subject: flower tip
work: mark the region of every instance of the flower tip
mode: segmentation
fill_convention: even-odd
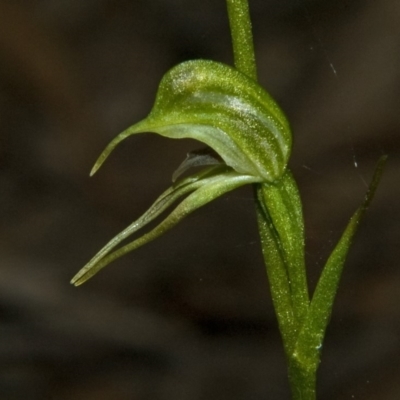
[[[87,281],[89,278],[90,280],[91,275],[88,275],[86,271],[81,270],[72,278],[70,282],[73,286],[77,287],[81,285]]]
[[[103,152],[96,161],[92,168],[90,172],[90,177],[92,177],[100,168],[107,157],[108,154],[104,154],[105,152],[104,150]]]
[[[89,175],[91,177],[96,173],[99,168],[99,165],[98,167],[97,162],[92,168]]]
[[[84,282],[80,282],[77,276],[75,276],[71,279],[70,284],[76,287],[81,285]]]
[[[116,144],[114,144],[115,140],[114,140],[105,148],[96,161],[90,172],[90,177],[92,177],[100,168],[109,155]]]

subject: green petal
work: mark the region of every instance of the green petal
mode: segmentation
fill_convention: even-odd
[[[112,261],[133,250],[153,240],[174,226],[181,220],[196,209],[204,205],[225,193],[243,185],[256,182],[254,177],[239,174],[225,166],[216,166],[208,169],[201,179],[193,179],[193,176],[185,179],[183,181],[169,189],[160,196],[149,210],[145,214],[114,238],[87,263],[70,282],[76,286],[80,285],[90,278]],[[146,225],[160,214],[180,197],[190,192],[194,192],[186,198],[155,228],[129,244],[113,252],[110,252],[130,235]]]
[[[206,144],[215,150],[228,165],[240,173],[258,177],[265,181],[272,182],[282,175],[286,167],[290,153],[292,139],[289,125],[283,113],[270,95],[251,79],[233,68],[220,63],[204,60],[196,60],[183,63],[170,70],[161,81],[154,107],[146,119],[130,127],[115,138],[102,153],[91,172],[94,174],[118,143],[130,135],[143,132],[154,132],[173,139],[188,138],[195,139]]]
[[[211,148],[207,147],[207,148],[189,152],[184,160],[175,171],[172,176],[172,182],[174,182],[183,174],[190,168],[210,165],[214,165],[225,164]]]

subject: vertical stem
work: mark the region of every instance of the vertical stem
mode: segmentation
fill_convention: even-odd
[[[235,67],[241,72],[253,79],[257,81],[257,75],[255,58],[253,40],[251,23],[248,2],[248,0],[227,0],[227,4],[230,28],[231,32]]]
[[[296,360],[290,360],[288,369],[289,375],[289,380],[291,388],[292,396],[292,400],[316,400],[316,376],[317,364],[310,368],[305,368],[305,366],[297,363]]]
[[[297,360],[294,350],[298,330],[293,309],[293,300],[299,301],[290,291],[290,279],[287,275],[284,258],[280,252],[281,244],[280,239],[276,234],[274,224],[268,217],[268,210],[262,211],[265,204],[262,199],[258,199],[258,213],[259,227],[263,251],[267,267],[275,307],[287,357],[288,363],[289,380],[294,400],[315,400],[316,366],[306,366]],[[227,0],[227,4],[233,47],[235,68],[257,82],[257,73],[248,0]],[[299,282],[296,281],[301,304],[295,304],[302,309],[296,319],[303,319],[306,311],[304,307],[308,306],[308,296],[305,278],[304,260],[294,266],[302,271],[296,271],[295,277],[299,277]],[[302,225],[300,231],[303,236]],[[300,251],[302,258],[304,251]],[[296,236],[295,241],[300,239]]]

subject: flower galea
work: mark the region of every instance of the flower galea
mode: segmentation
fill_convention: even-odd
[[[100,156],[91,171],[91,176],[97,171],[115,147],[124,139],[131,135],[146,132],[153,132],[171,139],[189,138],[198,140],[208,146],[211,151],[190,154],[174,174],[172,186],[162,194],[144,214],[109,242],[72,280],[73,285],[80,285],[112,261],[125,254],[154,239],[172,227],[191,212],[227,192],[246,184],[258,183],[273,185],[288,173],[286,168],[291,149],[292,137],[287,119],[271,96],[253,80],[230,66],[207,60],[196,60],[182,63],[170,70],[161,81],[153,108],[147,118],[135,124],[117,136],[106,148]],[[158,226],[137,239],[121,247],[118,246],[132,234],[153,220],[184,195],[186,196]],[[180,178],[181,173],[192,166],[204,166],[203,170],[187,177]]]

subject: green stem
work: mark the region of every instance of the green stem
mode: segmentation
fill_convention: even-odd
[[[288,362],[289,379],[294,400],[315,400],[316,396],[315,392],[316,372],[317,366],[304,365],[296,359],[294,351],[298,334],[303,320],[307,311],[309,302],[305,272],[303,247],[304,241],[300,200],[292,177],[288,176],[290,182],[282,188],[271,188],[263,194],[258,190],[257,203],[257,212],[263,252],[266,263],[273,301],[279,325]],[[227,0],[227,4],[233,47],[234,61],[236,69],[257,81],[257,75],[248,0]],[[276,209],[285,215],[271,215],[266,203],[272,202]],[[286,216],[293,220],[295,234],[286,231],[285,226],[288,222]],[[295,195],[297,201],[291,201],[289,194]]]
[[[296,290],[293,294],[293,289],[284,255],[282,254],[283,248],[279,232],[277,230],[270,213],[270,209],[266,208],[265,199],[263,195],[263,187],[259,185],[257,200],[257,214],[263,254],[264,256],[268,278],[270,283],[271,293],[288,364],[288,369],[289,381],[291,388],[293,400],[315,400],[316,393],[315,391],[316,373],[319,360],[319,354],[311,360],[307,359],[303,359],[297,350],[298,335],[301,330],[301,320],[299,322],[298,305],[293,303],[296,297]],[[297,272],[302,276],[302,271]],[[302,267],[302,262],[298,267]]]
[[[231,32],[234,58],[234,64],[237,69],[251,78],[257,81],[257,75],[255,58],[253,40],[251,23],[248,2],[247,0],[227,0],[227,4],[230,28]]]
[[[288,372],[290,385],[292,394],[292,400],[316,400],[316,380],[317,364],[312,368],[305,368],[305,366],[296,362],[296,360],[290,360]]]

